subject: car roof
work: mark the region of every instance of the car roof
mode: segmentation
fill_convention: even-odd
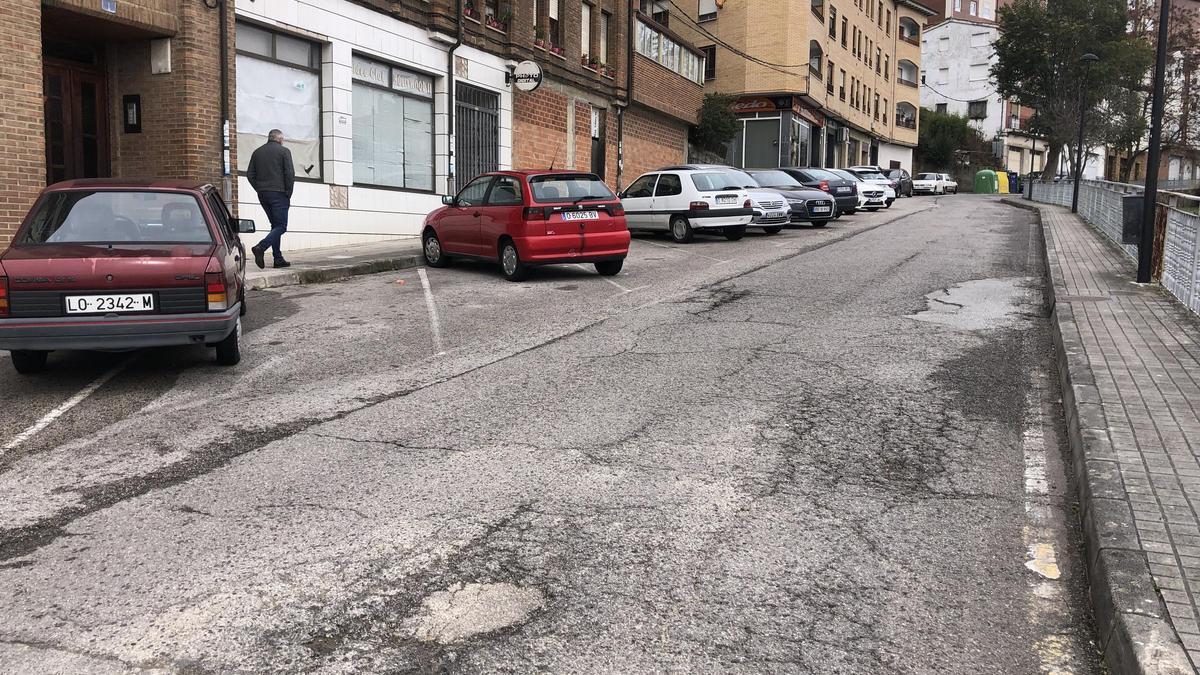
[[[712,164],[684,164],[682,165],[674,165],[661,168],[656,171],[678,171],[693,170],[697,171],[702,170],[727,170],[746,171],[746,169],[726,165]]]
[[[86,189],[126,189],[180,191],[201,191],[210,187],[210,183],[191,179],[131,178],[89,178],[64,181],[50,185],[45,190],[50,191]]]
[[[506,176],[523,177],[527,178],[546,175],[561,175],[565,174],[578,175],[589,175],[599,178],[593,172],[566,168],[562,169],[550,169],[546,169],[502,170],[483,173],[475,177],[492,176]]]

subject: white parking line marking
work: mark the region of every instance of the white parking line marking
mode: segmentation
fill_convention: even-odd
[[[601,276],[602,279],[607,282],[620,289],[621,291],[626,293],[631,290],[609,277]],[[585,265],[581,264],[575,264],[575,266],[585,271],[589,271]]]
[[[16,448],[35,435],[43,430],[64,414],[81,403],[93,394],[101,387],[124,369],[131,362],[127,360],[109,370],[69,399],[48,413],[31,426],[19,434],[0,449],[0,456]]]
[[[726,263],[730,262],[729,260],[721,259],[709,256],[693,251],[687,250],[681,247],[675,247],[666,245],[651,241],[639,239],[639,242],[651,245],[700,257],[715,261],[721,263]]]
[[[424,268],[419,268],[418,273],[422,283],[424,295],[428,310],[434,346],[438,355],[445,353],[442,335],[441,331],[440,320],[426,271]]]

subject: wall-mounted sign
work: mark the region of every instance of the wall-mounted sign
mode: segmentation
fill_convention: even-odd
[[[352,71],[354,79],[383,87],[389,87],[389,68],[387,65],[372,61],[356,56],[352,58]]]
[[[529,92],[536,90],[542,82],[542,68],[535,62],[526,60],[517,64],[507,81],[514,84],[519,90]]]
[[[352,73],[355,80],[390,89],[398,92],[426,98],[433,97],[433,78],[428,76],[404,70],[355,55],[352,60]]]
[[[123,129],[125,133],[141,133],[142,129],[142,116],[140,95],[123,95]]]
[[[738,100],[731,106],[731,110],[735,113],[747,113],[772,111],[776,110],[776,104],[772,99],[765,97],[746,97]]]
[[[392,69],[392,89],[398,91],[423,97],[432,97],[433,82],[432,78],[414,73],[397,69]]]

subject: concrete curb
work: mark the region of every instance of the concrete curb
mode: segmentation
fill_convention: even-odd
[[[1195,672],[1168,615],[1151,575],[1148,561],[1138,538],[1131,506],[1107,431],[1108,426],[1090,365],[1070,303],[1059,305],[1055,299],[1068,293],[1057,251],[1042,225],[1044,260],[1050,281],[1051,325],[1068,429],[1068,437],[1079,494],[1082,530],[1086,549],[1086,565],[1099,642],[1108,670],[1117,675],[1175,675]],[[1000,202],[1033,212],[1042,224],[1040,207],[1007,198]]]
[[[423,265],[422,255],[417,253],[399,255],[365,261],[353,262],[341,265],[329,265],[312,268],[293,268],[277,271],[273,270],[262,276],[249,277],[246,283],[248,290],[260,290],[285,286],[306,284],[323,283],[356,276],[411,268]]]

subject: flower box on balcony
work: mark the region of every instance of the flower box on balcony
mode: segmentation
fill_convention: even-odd
[[[611,79],[615,79],[616,69],[613,67],[605,65],[601,65],[600,70],[601,74],[605,77]]]
[[[501,32],[507,32],[508,27],[507,23],[498,19],[493,15],[488,15],[485,20],[485,25],[488,27]]]
[[[542,38],[535,38],[533,43],[535,47],[541,49],[546,50],[546,41]]]
[[[481,21],[481,16],[478,10],[476,10],[471,4],[464,5],[462,12],[464,16],[469,19],[479,22]]]
[[[550,53],[561,58],[565,58],[565,48],[561,46],[550,44],[549,49]]]

